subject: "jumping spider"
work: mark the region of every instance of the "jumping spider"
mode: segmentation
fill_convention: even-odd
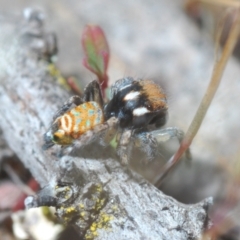
[[[98,139],[102,145],[108,145],[115,135],[118,142],[117,153],[123,166],[128,164],[134,146],[140,148],[146,155],[146,161],[152,161],[156,156],[159,142],[164,142],[176,136],[180,143],[184,135],[183,131],[175,127],[161,128],[166,122],[168,113],[166,96],[161,87],[152,81],[144,79],[135,80],[131,77],[126,77],[115,82],[111,89],[111,97],[109,102],[104,106],[101,90],[98,81],[93,81],[85,88],[83,98],[76,96],[71,97],[54,116],[50,128],[44,135],[45,142],[44,147],[46,149],[56,144],[64,146],[68,146],[72,144],[78,148],[88,144],[93,140]],[[189,149],[186,155],[190,157]]]

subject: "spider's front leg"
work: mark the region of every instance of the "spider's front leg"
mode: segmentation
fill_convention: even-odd
[[[119,155],[120,161],[125,171],[129,174],[130,178],[135,180],[136,181],[141,184],[145,182],[139,174],[134,171],[133,172],[129,166],[129,162],[132,152],[134,144],[134,134],[135,134],[133,129],[124,129],[126,130],[122,130],[122,132],[118,134],[117,139],[118,143],[117,152],[118,157]]]
[[[70,97],[63,105],[54,115],[53,117],[53,121],[57,118],[61,116],[72,108],[73,105],[77,106],[84,103],[85,102],[95,101],[96,102],[100,105],[101,108],[103,108],[103,101],[101,91],[99,84],[97,80],[94,80],[88,84],[84,90],[84,93],[83,98],[77,95]]]
[[[84,94],[83,99],[84,102],[88,102],[92,101],[97,102],[102,109],[103,109],[103,99],[100,85],[99,84],[98,80],[94,80],[88,84],[84,90]]]
[[[72,108],[73,105],[76,105],[77,106],[83,103],[84,102],[80,96],[76,95],[75,95],[71,97],[63,104],[63,106],[54,114],[53,118],[53,122],[59,117],[61,116]]]
[[[117,148],[117,153],[120,159],[121,164],[124,166],[128,166],[130,157],[131,155],[133,144],[133,143],[131,140],[133,130],[131,129],[125,129],[127,130],[122,130],[117,136],[118,147]]]
[[[153,161],[158,154],[158,144],[157,140],[153,134],[144,129],[144,130],[142,129],[141,131],[135,132],[133,136],[134,146],[142,151],[146,154],[146,161],[144,162],[149,162]]]
[[[168,141],[173,138],[177,138],[180,144],[184,136],[184,132],[180,129],[175,127],[167,127],[169,128],[165,128],[151,131],[151,132],[142,131],[134,134],[134,138],[135,146],[136,146],[144,152],[146,153],[147,162],[152,160],[157,156],[158,152],[158,143]],[[185,153],[187,159],[191,161],[191,153],[189,148]]]

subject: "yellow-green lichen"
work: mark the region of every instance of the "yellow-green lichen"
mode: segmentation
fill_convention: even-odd
[[[101,184],[96,184],[95,187],[95,191],[101,193],[103,190],[103,188]]]
[[[59,84],[63,86],[66,90],[70,90],[70,89],[69,85],[67,81],[62,75],[60,71],[56,66],[55,64],[51,63],[49,64],[48,65],[48,69],[47,69],[50,75],[56,79]]]
[[[72,206],[64,208],[61,207],[62,213],[62,217],[65,223],[69,222],[72,218],[78,211],[78,209],[76,207]]]
[[[84,218],[86,214],[86,212],[82,211],[80,214],[80,216]]]
[[[96,200],[95,209],[97,211],[101,210],[104,205],[104,204],[106,200],[106,198],[102,198],[104,199],[98,199]]]
[[[71,206],[72,207],[69,207],[65,209],[66,213],[70,213],[77,212],[77,209],[76,208]]]
[[[115,212],[119,210],[119,206],[117,205],[112,205],[111,209]]]
[[[110,224],[109,224],[112,219],[113,221],[113,216],[105,213],[100,213],[96,221],[94,221],[88,230],[85,236],[85,239],[88,240],[93,240],[97,235],[98,237],[98,229],[103,229],[108,230],[106,229],[110,228]]]
[[[56,216],[55,216],[53,211],[50,207],[44,206],[45,207],[41,207],[42,212],[43,214],[46,218],[47,219],[50,221],[55,222],[57,222]]]
[[[80,209],[83,209],[84,208],[84,204],[80,203],[79,206]]]
[[[57,213],[60,218],[62,218],[65,223],[74,222],[81,228],[81,232],[84,233],[86,240],[92,240],[98,236],[98,229],[106,229],[110,227],[110,222],[113,218],[114,214],[113,215],[114,211],[110,209],[110,213],[102,212],[108,200],[107,192],[102,188],[104,188],[102,184],[92,184],[80,199],[76,205],[73,201],[70,206],[67,201],[63,201],[63,206],[59,206]],[[65,199],[68,198],[71,193],[72,189],[68,186],[64,187],[58,186],[58,190],[56,187],[60,197]]]

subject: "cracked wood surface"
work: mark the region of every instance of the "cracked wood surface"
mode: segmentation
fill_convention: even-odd
[[[100,157],[100,150],[96,149],[93,154],[99,151],[98,160],[88,156],[84,158],[65,156],[61,160],[54,157],[57,147],[45,153],[41,148],[43,141],[42,137],[48,126],[54,113],[70,95],[60,87],[47,72],[47,63],[42,58],[43,53],[46,46],[46,34],[40,22],[28,21],[22,21],[17,24],[1,21],[2,30],[5,34],[1,35],[1,55],[5,57],[1,59],[0,94],[0,126],[3,130],[3,135],[10,147],[17,155],[41,185],[54,189],[61,175],[62,170],[67,169],[66,163],[74,167],[75,171],[67,170],[63,180],[70,181],[78,187],[79,175],[83,176],[83,181],[78,189],[78,196],[69,207],[79,205],[81,201],[86,202],[85,195],[93,185],[103,187],[104,196],[99,198],[105,201],[93,219],[85,224],[83,236],[96,239],[196,239],[200,237],[202,232],[208,225],[208,207],[210,203],[209,199],[194,205],[185,205],[164,194],[147,182],[140,184],[131,179],[115,159],[107,158],[108,154],[106,148]],[[78,221],[79,216],[73,215],[76,224],[81,232],[83,221]],[[58,215],[61,217],[61,211]]]

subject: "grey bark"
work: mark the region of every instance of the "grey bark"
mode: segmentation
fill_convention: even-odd
[[[18,24],[6,22],[2,22],[1,49],[1,57],[0,96],[0,126],[3,130],[4,137],[10,147],[18,156],[25,165],[44,188],[38,197],[49,196],[57,197],[57,203],[58,207],[57,214],[65,223],[70,221],[76,225],[81,235],[89,239],[198,239],[208,225],[208,208],[211,200],[207,199],[197,204],[191,205],[185,205],[164,194],[149,183],[144,181],[140,184],[128,175],[115,159],[107,157],[108,153],[106,149],[101,153],[101,149],[97,149],[94,145],[85,151],[88,157],[84,158],[68,156],[58,159],[55,155],[59,150],[58,146],[44,153],[41,147],[43,143],[43,134],[48,127],[52,117],[56,111],[69,96],[67,92],[59,86],[47,70],[47,63],[44,59],[48,48],[47,35],[44,30],[41,19],[25,20]],[[56,189],[59,180],[70,186],[70,195],[74,196],[74,201],[64,201],[64,195],[58,196]],[[89,155],[88,151],[94,152]]]
[[[0,161],[1,161],[6,158],[13,157],[14,153],[8,146],[3,136],[2,130],[0,128]]]

